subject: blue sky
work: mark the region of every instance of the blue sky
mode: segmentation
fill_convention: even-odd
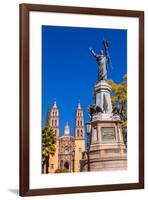
[[[108,75],[108,79],[112,79],[117,83],[121,82],[124,75],[127,71],[127,31],[125,30],[106,29],[90,28],[61,27],[61,26],[42,26],[42,125],[44,126],[45,122],[48,103],[49,102],[52,108],[54,100],[56,100],[60,115],[60,132],[63,134],[66,121],[68,121],[70,125],[71,133],[73,136],[75,121],[75,114],[77,106],[79,99],[84,112],[84,118],[85,122],[89,120],[87,108],[90,104],[94,103],[93,95],[93,91],[94,85],[97,80],[97,63],[96,61],[89,51],[89,47],[92,47],[95,51],[99,53],[100,49],[103,49],[103,45],[102,40],[106,39],[110,41],[109,52],[112,62],[113,69],[109,65]]]

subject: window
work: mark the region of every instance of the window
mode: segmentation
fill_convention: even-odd
[[[83,131],[81,129],[81,136],[83,136]]]
[[[82,127],[82,121],[80,122],[81,124]]]
[[[62,170],[63,166],[63,160],[61,160],[60,163],[60,167]]]
[[[57,126],[57,120],[55,120],[55,126]]]
[[[79,136],[79,130],[77,130],[77,136]]]
[[[79,120],[78,122],[78,127],[79,125]]]
[[[66,154],[70,153],[69,152],[69,150],[68,146],[66,146],[64,152]]]
[[[52,120],[52,126],[54,126],[54,120]]]

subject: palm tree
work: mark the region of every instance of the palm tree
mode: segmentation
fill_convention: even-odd
[[[46,116],[46,126],[50,126],[50,105],[48,101],[48,106]]]
[[[49,163],[50,156],[54,156],[54,155],[56,151],[56,137],[52,130],[49,126],[46,126],[46,127],[42,129],[42,173],[45,173],[43,172],[44,170],[45,165],[46,167],[46,173],[48,173]]]
[[[48,102],[48,107],[46,117],[46,125],[42,130],[42,173],[44,173],[44,169],[46,165],[46,173],[48,173],[49,164],[49,160],[50,156],[54,156],[54,155],[56,151],[56,136],[50,126],[50,107]]]

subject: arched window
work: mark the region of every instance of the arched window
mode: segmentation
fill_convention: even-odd
[[[61,160],[60,163],[60,168],[63,168],[63,160]]]
[[[82,120],[80,123],[82,127]]]
[[[55,126],[57,126],[57,120],[55,120]]]
[[[77,136],[79,136],[79,130],[77,130]]]
[[[54,120],[52,120],[52,126],[54,126]]]
[[[79,120],[78,122],[78,127],[79,125]]]
[[[81,136],[83,136],[83,131],[81,129]]]

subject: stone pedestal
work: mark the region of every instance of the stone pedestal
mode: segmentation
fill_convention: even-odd
[[[112,108],[110,92],[111,92],[111,88],[105,80],[104,80],[99,82],[99,83],[95,85],[94,93],[96,102],[96,106],[99,106],[102,110],[104,112],[95,113],[93,114],[91,124],[92,128],[90,142],[89,157],[89,161],[90,171],[96,171],[119,170],[126,170],[127,168],[127,150],[123,140],[122,127],[121,128],[122,122],[119,116],[112,113]],[[88,158],[87,160],[85,156],[81,161],[81,171],[87,171],[88,169]]]
[[[108,81],[102,80],[96,84],[94,88],[95,104],[101,108],[104,113],[112,113],[112,106],[111,99],[110,95],[111,89],[108,83],[106,82]]]
[[[121,123],[123,123],[119,120],[114,119],[110,120],[106,119],[108,120],[100,120],[92,121],[92,128],[91,141],[89,153],[90,161],[90,171],[98,171],[119,170],[126,170],[127,168],[127,150],[125,145],[124,145],[122,132]],[[86,158],[82,160],[82,171],[87,171],[88,165],[88,161]]]

